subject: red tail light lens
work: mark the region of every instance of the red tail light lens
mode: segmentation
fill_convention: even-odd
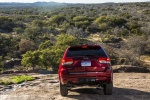
[[[81,47],[85,49],[86,48],[89,48],[85,45]]]
[[[62,65],[69,65],[73,64],[73,59],[69,58],[64,59],[62,61]]]
[[[61,72],[66,71],[66,68],[61,68]]]
[[[102,64],[110,64],[110,58],[99,58],[99,62]]]

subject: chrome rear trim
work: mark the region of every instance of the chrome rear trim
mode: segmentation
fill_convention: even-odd
[[[99,74],[104,72],[87,72],[87,74]]]
[[[104,72],[78,72],[76,73],[69,73],[72,74],[99,74]]]
[[[79,73],[69,73],[72,74],[88,74],[85,72],[81,72]]]

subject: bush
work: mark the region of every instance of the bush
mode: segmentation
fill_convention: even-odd
[[[19,43],[19,50],[21,53],[25,53],[27,51],[36,49],[35,48],[35,44],[32,40],[22,39],[21,40]]]
[[[57,26],[61,24],[62,22],[66,20],[66,18],[62,15],[54,15],[50,17],[48,23],[47,21],[47,25],[49,25],[56,24]]]
[[[101,16],[97,18],[96,18],[94,22],[94,24],[98,25],[100,30],[105,32],[110,30],[110,31],[116,27],[120,28],[124,26],[125,26],[126,22],[127,22],[124,18],[116,16]]]
[[[77,22],[80,21],[84,21],[89,19],[85,16],[77,16],[73,18],[73,21]]]
[[[40,51],[36,50],[36,51],[31,52],[33,51],[27,51],[23,56],[23,58],[21,62],[22,65],[28,67],[32,67],[33,69],[33,71],[38,64],[39,66],[39,61]]]
[[[31,76],[22,75],[20,76],[14,76],[7,78],[1,79],[0,82],[1,85],[8,85],[13,84],[17,84],[21,83],[25,81],[31,81],[35,79],[35,78]]]
[[[85,26],[89,25],[89,21],[87,20],[83,21],[81,21],[75,22],[75,26],[78,27],[87,27]]]
[[[57,40],[56,45],[57,46],[63,46],[61,47],[65,46],[76,45],[78,43],[78,39],[76,37],[66,34],[62,34],[58,36],[56,40]]]
[[[67,34],[74,36],[78,38],[84,38],[89,34],[86,34],[83,30],[83,28],[71,27],[73,28],[69,28],[67,31]]]
[[[0,17],[0,29],[4,31],[5,32],[9,32],[13,31],[13,29],[16,25],[12,18],[1,16]]]
[[[34,51],[30,51],[26,52],[27,53],[23,55],[23,57],[22,62],[21,62],[23,66],[29,67],[33,67],[33,71],[36,66],[40,66],[46,68],[46,69],[50,68],[54,71],[57,71],[59,63],[64,52],[64,51],[68,46],[77,44],[78,43],[78,39],[76,37],[66,34],[61,34],[57,37],[56,41],[56,45],[52,46],[53,45],[49,42],[51,41],[47,41],[43,43],[39,46],[39,50]]]
[[[16,84],[21,83],[25,81],[31,81],[35,79],[34,77],[30,76],[20,75],[22,76],[15,76],[11,77],[11,81]]]
[[[73,20],[75,24],[76,27],[80,28],[81,27],[85,28],[90,24],[89,19],[88,17],[84,16],[77,16],[73,18]]]
[[[0,71],[1,73],[4,69],[4,63],[1,55],[0,58]]]
[[[53,46],[52,42],[49,40],[45,41],[45,42],[40,44],[39,47],[40,50],[46,49],[51,47],[52,46]]]

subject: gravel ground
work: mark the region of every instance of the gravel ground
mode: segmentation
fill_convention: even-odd
[[[87,100],[150,100],[150,74],[148,73],[114,73],[114,88],[113,95],[108,96],[103,93],[102,89],[98,89],[95,87],[87,87],[89,86],[75,88],[70,90],[68,96],[66,97],[62,97],[59,92],[59,83],[58,79],[57,74],[35,74],[31,73],[29,74],[33,76],[38,78],[37,79],[33,81],[30,81],[22,83],[17,85],[13,85],[5,86],[0,85],[0,100],[84,100],[82,99]],[[11,76],[9,75],[0,75],[1,78]]]

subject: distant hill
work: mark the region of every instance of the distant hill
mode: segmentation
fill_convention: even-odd
[[[68,3],[64,3],[52,2],[36,2],[32,4],[41,5],[66,5]]]
[[[7,3],[0,3],[0,7],[18,7],[25,6],[23,7],[28,6],[63,6],[67,5],[67,3],[63,3],[51,2],[42,2],[28,3],[20,3],[14,2],[11,2]]]

